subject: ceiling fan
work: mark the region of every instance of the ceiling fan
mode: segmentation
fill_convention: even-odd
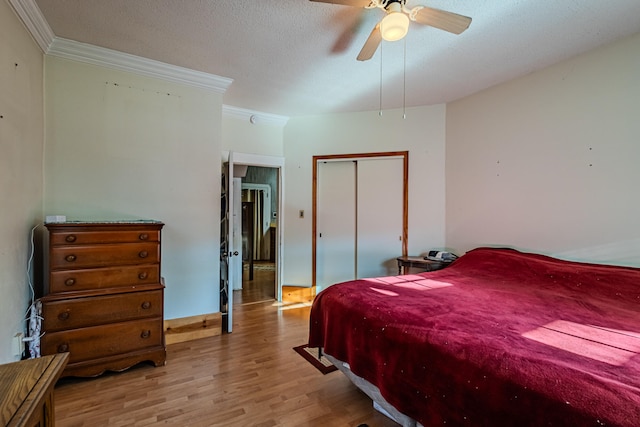
[[[383,39],[390,41],[400,40],[407,34],[410,20],[419,24],[431,26],[455,34],[460,34],[468,28],[472,19],[465,16],[433,8],[422,6],[418,6],[411,8],[406,7],[406,0],[310,0],[310,1],[359,7],[369,9],[378,8],[385,11],[386,15],[374,28],[366,41],[357,58],[360,61],[366,61],[372,57]]]

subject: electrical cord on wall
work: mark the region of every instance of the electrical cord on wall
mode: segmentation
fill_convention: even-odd
[[[30,358],[40,357],[40,338],[45,334],[41,334],[41,323],[43,319],[41,315],[42,309],[41,302],[36,299],[35,290],[32,278],[32,267],[35,251],[35,243],[34,241],[35,231],[40,224],[36,224],[31,230],[30,235],[30,252],[27,263],[27,281],[31,295],[30,304],[25,313],[25,318],[27,322],[27,328],[28,334],[22,341],[28,343]]]
[[[31,230],[30,235],[30,252],[29,257],[27,263],[27,279],[30,291],[31,291],[31,301],[33,305],[35,298],[35,291],[32,279],[32,264],[34,256],[35,250],[35,246],[34,237],[35,231],[40,224],[36,224]]]

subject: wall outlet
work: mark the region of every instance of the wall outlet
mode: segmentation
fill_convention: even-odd
[[[13,338],[13,355],[16,356],[20,356],[23,354],[24,348],[24,341],[23,343],[24,336],[22,332],[17,332]]]

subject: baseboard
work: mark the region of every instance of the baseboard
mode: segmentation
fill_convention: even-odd
[[[221,313],[211,313],[181,318],[166,320],[164,322],[165,342],[167,345],[182,342],[219,335],[222,333],[222,317]]]
[[[293,286],[284,285],[282,288],[282,301],[285,303],[312,302],[316,294],[316,290],[315,287],[307,287]]]

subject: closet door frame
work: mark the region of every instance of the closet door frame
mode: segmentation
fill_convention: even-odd
[[[318,204],[318,163],[326,161],[337,161],[341,160],[345,161],[378,158],[384,159],[385,158],[395,157],[402,158],[403,162],[402,215],[402,253],[398,255],[407,256],[408,240],[408,181],[409,151],[397,151],[395,152],[379,152],[367,153],[345,154],[321,155],[315,155],[312,159],[313,163],[312,168],[313,172],[312,183],[312,286],[316,287],[317,257],[317,226]]]

